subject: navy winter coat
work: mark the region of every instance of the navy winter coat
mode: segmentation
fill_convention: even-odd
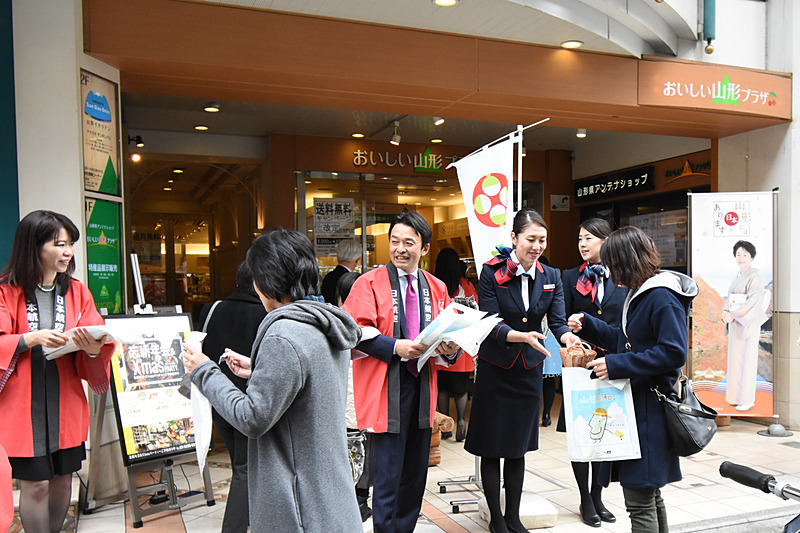
[[[670,271],[663,271],[645,282],[638,290],[629,292],[623,312],[622,328],[615,328],[590,315],[584,315],[583,328],[578,334],[590,342],[616,350],[606,356],[609,379],[630,378],[642,459],[605,463],[625,488],[658,488],[681,479],[679,457],[673,450],[668,437],[663,409],[651,387],[658,386],[664,393],[674,386],[687,359],[688,347],[688,331],[686,319],[690,302],[698,292],[696,283],[688,276]],[[601,473],[600,481],[607,485],[611,478],[611,472]]]

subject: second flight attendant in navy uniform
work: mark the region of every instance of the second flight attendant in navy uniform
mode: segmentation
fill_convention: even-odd
[[[481,310],[500,315],[501,320],[481,345],[470,420],[465,446],[468,452],[481,457],[481,472],[483,487],[491,517],[488,530],[495,533],[522,533],[527,531],[521,522],[519,513],[525,468],[525,452],[538,449],[539,419],[543,361],[549,354],[539,341],[545,338],[540,330],[543,316],[547,316],[549,328],[562,343],[572,345],[581,341],[567,328],[560,272],[544,265],[538,260],[547,246],[547,226],[539,213],[532,209],[522,209],[514,218],[512,237],[514,249],[498,248],[499,254],[484,265],[479,281],[479,305]],[[500,509],[500,458],[504,458],[505,513]]]
[[[600,249],[612,231],[608,222],[599,218],[589,218],[580,225],[578,240],[578,249],[585,262],[580,266],[563,272],[562,280],[563,284],[566,316],[576,313],[583,313],[596,317],[613,326],[619,326],[627,289],[618,286],[612,281],[608,270],[600,263]],[[601,521],[613,522],[617,519],[602,503],[601,495],[602,487],[598,482],[598,475],[602,463],[593,461],[590,475],[590,462],[572,462],[572,467],[581,498],[580,509],[583,522],[593,527],[601,527]],[[556,430],[566,432],[563,402]],[[600,358],[604,355],[603,347],[594,347]]]

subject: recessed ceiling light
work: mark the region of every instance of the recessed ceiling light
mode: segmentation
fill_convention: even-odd
[[[431,201],[435,201],[438,199],[434,198],[431,198]]]
[[[163,190],[166,191],[172,191],[172,188],[168,187],[164,187]]]
[[[577,128],[576,135],[576,137],[581,138],[585,138],[587,135],[587,130],[584,128]]]
[[[135,153],[131,154],[131,160],[134,162],[139,162],[141,159],[141,155],[138,153]]]
[[[210,113],[215,113],[220,111],[220,107],[219,103],[213,102],[208,104],[204,107],[204,111]]]
[[[208,126],[204,125],[198,125],[194,126],[194,129],[198,131],[206,131],[209,129]]]
[[[430,143],[442,143],[443,141],[443,140],[439,138],[434,138],[436,139],[431,139]]]
[[[174,179],[170,179],[166,181],[168,181],[168,183],[174,183]]]
[[[309,180],[305,180],[304,183],[306,184],[310,184],[313,182]]]
[[[363,138],[366,136],[362,133],[352,133],[351,136],[355,138]]]
[[[448,181],[445,179],[438,179],[437,178],[436,183],[445,183]]]
[[[570,49],[576,49],[582,47],[584,43],[582,41],[578,40],[568,40],[561,43],[561,47],[563,48]]]
[[[459,1],[460,0],[432,0],[435,5],[442,7],[451,7],[456,5]]]
[[[175,174],[180,174],[184,173],[184,169],[180,168],[174,168],[172,172]]]
[[[449,196],[454,196],[457,194],[455,193],[449,193]]]
[[[438,126],[444,123],[445,121],[445,119],[441,117],[433,117],[434,119],[434,125],[437,126]]]
[[[388,177],[385,176],[380,179],[384,180],[388,180],[392,178]]]
[[[422,205],[422,203],[420,202],[415,202],[415,205]]]
[[[338,176],[338,172],[332,172],[331,174],[334,176]]]

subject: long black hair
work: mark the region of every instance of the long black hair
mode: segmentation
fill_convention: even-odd
[[[444,248],[437,254],[434,276],[444,282],[447,287],[448,294],[453,297],[458,293],[459,283],[460,279],[465,276],[466,268],[466,264],[461,261],[456,250],[452,248]]]
[[[40,256],[40,250],[47,242],[54,241],[63,228],[67,231],[70,241],[74,243],[80,236],[79,230],[69,218],[62,214],[45,210],[37,210],[26,215],[19,223],[16,229],[14,241],[9,262],[0,275],[0,282],[20,287],[28,300],[35,301],[35,289],[42,280],[43,272]],[[75,268],[75,260],[73,255],[65,272],[56,274],[56,283],[59,293],[63,296],[70,288],[70,280]]]

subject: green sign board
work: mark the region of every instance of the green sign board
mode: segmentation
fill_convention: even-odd
[[[98,309],[106,308],[108,314],[125,313],[122,291],[122,277],[123,273],[121,247],[121,227],[120,204],[102,200],[86,199],[86,214],[87,226],[86,231],[88,278],[88,285]]]

